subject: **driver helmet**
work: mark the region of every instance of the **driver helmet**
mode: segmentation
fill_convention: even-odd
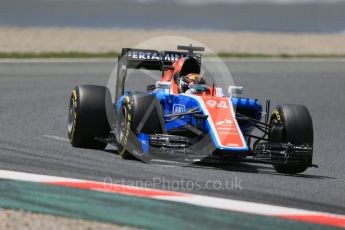
[[[184,93],[188,90],[189,90],[191,85],[194,84],[206,84],[206,83],[205,79],[198,74],[194,73],[191,73],[185,76],[181,76],[179,82],[179,93]]]

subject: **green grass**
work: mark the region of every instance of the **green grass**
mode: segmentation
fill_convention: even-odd
[[[21,58],[25,59],[30,58],[113,58],[118,56],[120,54],[117,52],[101,52],[97,53],[85,52],[42,52],[38,53],[30,52],[0,52],[0,58],[16,58],[20,59]]]
[[[285,53],[279,54],[267,54],[249,53],[220,53],[216,54],[220,57],[227,58],[345,58],[345,54],[283,54]]]
[[[0,59],[13,58],[20,59],[20,58],[24,59],[33,58],[115,58],[120,54],[117,52],[99,52],[95,53],[91,52],[41,52],[37,53],[33,52],[0,52]],[[288,54],[270,54],[248,53],[218,53],[217,55],[222,58],[286,58],[284,59],[293,58],[345,58],[345,54],[298,54],[294,55]],[[215,55],[206,54],[205,57],[211,57]]]

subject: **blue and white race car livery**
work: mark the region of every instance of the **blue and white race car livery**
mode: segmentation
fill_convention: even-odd
[[[227,95],[222,88],[214,84],[208,85],[204,79],[200,77],[201,72],[201,54],[195,51],[203,51],[203,47],[183,46],[178,46],[179,51],[167,51],[143,50],[124,48],[118,60],[118,68],[115,93],[115,104],[111,103],[112,99],[110,91],[106,87],[87,85],[77,86],[72,92],[69,107],[68,132],[69,138],[73,146],[102,149],[108,144],[116,146],[120,155],[124,158],[133,158],[148,162],[153,161],[167,161],[191,163],[211,159],[223,161],[240,161],[272,164],[277,171],[283,173],[300,173],[313,166],[312,162],[313,144],[313,128],[311,116],[305,106],[292,104],[284,105],[278,105],[270,114],[270,101],[266,100],[265,111],[258,99],[240,97],[243,87],[229,85]],[[161,79],[153,85],[148,85],[146,91],[138,91],[125,88],[127,69],[141,69],[162,71]]]

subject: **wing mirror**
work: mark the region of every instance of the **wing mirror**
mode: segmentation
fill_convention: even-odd
[[[229,97],[231,98],[239,95],[243,93],[243,86],[229,86],[228,89]]]
[[[169,82],[157,81],[156,84],[156,88],[163,89],[169,89],[169,91],[172,87],[172,86],[171,82]]]

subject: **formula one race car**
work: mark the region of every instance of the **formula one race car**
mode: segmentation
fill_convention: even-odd
[[[243,98],[238,96],[242,91],[242,87],[236,86],[228,86],[228,95],[224,95],[224,90],[213,82],[207,84],[205,79],[201,75],[201,52],[205,48],[189,46],[178,46],[178,50],[185,51],[162,51],[124,48],[118,60],[116,87],[113,104],[110,91],[107,87],[91,85],[76,86],[72,92],[69,105],[68,128],[68,136],[72,146],[86,148],[103,149],[109,144],[117,146],[119,154],[124,158],[135,158],[143,161],[186,162],[191,163],[206,159],[231,160],[272,164],[278,172],[291,174],[304,172],[308,167],[317,166],[312,164],[313,146],[313,128],[312,119],[306,107],[302,105],[289,104],[277,106],[269,116],[270,103],[267,99],[265,112],[257,99]],[[161,71],[161,79],[143,91],[125,90],[128,69],[141,69]],[[136,81],[141,82],[140,76]]]

